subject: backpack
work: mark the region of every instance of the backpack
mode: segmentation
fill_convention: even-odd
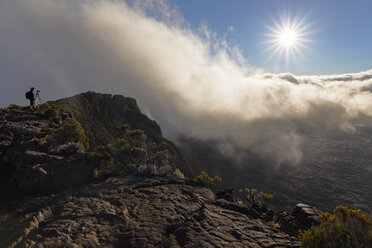
[[[27,93],[26,91],[25,97],[26,95],[26,99],[31,100],[32,100],[34,96],[33,97],[33,92],[29,91]]]

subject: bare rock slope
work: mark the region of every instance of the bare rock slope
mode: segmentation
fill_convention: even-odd
[[[170,177],[119,176],[108,179],[104,182],[81,187],[73,191],[25,200],[3,217],[0,232],[6,239],[1,240],[3,246],[18,247],[155,247],[288,247],[298,247],[298,240],[279,230],[272,221],[265,220],[264,216],[253,209],[244,207],[222,199],[217,199],[212,191],[193,182],[188,180]],[[18,225],[18,236],[11,232],[11,227]]]

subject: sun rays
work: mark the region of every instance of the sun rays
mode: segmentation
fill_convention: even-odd
[[[307,38],[307,37],[311,32],[310,28],[312,23],[305,23],[305,17],[301,18],[297,16],[293,18],[288,14],[286,17],[280,16],[279,21],[274,20],[274,25],[266,27],[270,30],[270,34],[265,34],[271,38],[266,42],[269,46],[267,50],[271,52],[270,59],[274,57],[284,58],[287,63],[291,60],[295,60],[299,57],[305,58],[303,51],[304,49],[309,48],[306,44],[312,41]]]

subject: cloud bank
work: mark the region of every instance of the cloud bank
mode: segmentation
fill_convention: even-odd
[[[121,94],[137,98],[145,112],[158,121],[167,136],[174,137],[180,134],[205,139],[216,139],[225,140],[250,149],[278,164],[285,162],[298,163],[301,158],[300,143],[308,133],[314,131],[341,130],[354,133],[358,127],[366,126],[372,115],[372,70],[355,74],[316,76],[297,76],[290,74],[265,74],[244,62],[237,48],[232,47],[202,25],[198,31],[192,30],[178,12],[163,1],[122,1],[14,0],[5,0],[0,2],[0,54],[1,106],[10,103],[27,86],[36,84],[48,98],[58,98],[88,90]]]

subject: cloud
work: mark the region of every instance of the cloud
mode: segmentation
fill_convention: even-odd
[[[224,150],[231,152],[227,147],[242,146],[271,159],[278,164],[290,161],[297,164],[301,158],[300,146],[303,138],[311,131],[338,130],[352,132],[362,125],[368,125],[365,120],[372,116],[372,95],[370,91],[372,83],[372,70],[355,74],[336,75],[296,76],[292,74],[263,74],[261,70],[246,64],[237,48],[232,48],[203,24],[195,34],[176,9],[170,7],[163,1],[115,1],[19,0],[6,0],[0,2],[0,54],[0,68],[1,92],[11,91],[21,92],[29,86],[18,82],[27,82],[41,89],[44,97],[57,98],[89,90],[122,94],[136,98],[147,112],[159,122],[167,136],[174,137],[180,134],[206,139],[217,139],[235,143],[231,146],[226,145]],[[19,93],[2,94],[1,105],[8,103]]]
[[[332,75],[322,77],[323,81],[346,81],[344,82],[351,81],[363,81],[367,80],[372,79],[372,70],[364,72],[359,73],[351,74]]]

